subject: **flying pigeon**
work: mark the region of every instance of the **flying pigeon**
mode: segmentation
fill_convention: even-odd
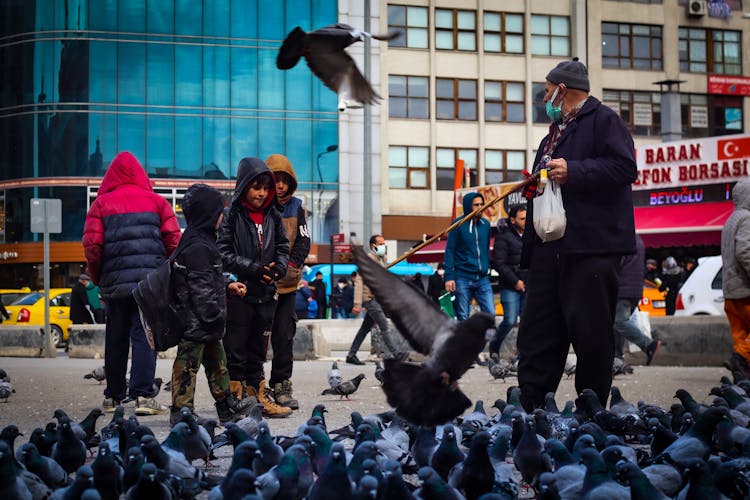
[[[359,272],[383,309],[412,347],[418,352],[428,357],[423,365],[389,359],[385,359],[382,387],[389,403],[403,417],[416,425],[436,425],[445,423],[458,416],[471,405],[471,401],[458,387],[458,380],[473,364],[477,356],[494,334],[494,317],[485,313],[478,313],[461,322],[450,319],[427,297],[388,271],[366,255],[361,247],[354,247],[353,251]]]
[[[338,111],[344,112],[351,99],[361,104],[375,104],[380,97],[358,69],[353,59],[345,52],[345,48],[368,37],[378,40],[391,40],[399,35],[400,31],[392,31],[384,35],[367,33],[345,24],[335,24],[307,33],[298,26],[288,34],[281,47],[277,56],[277,67],[282,70],[292,69],[301,57],[305,58],[310,69],[327,87],[337,93],[339,97]]]

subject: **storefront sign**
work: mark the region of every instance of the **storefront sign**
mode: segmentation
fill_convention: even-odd
[[[652,124],[652,107],[650,103],[633,103],[633,117],[635,126],[645,126],[650,127]]]
[[[690,106],[690,120],[691,128],[708,128],[708,108],[705,106],[697,106],[693,105],[695,106]]]
[[[712,75],[708,75],[708,93],[711,94],[729,95],[746,96],[750,96],[750,77],[740,76]]]
[[[634,190],[649,190],[665,188],[732,182],[748,176],[750,169],[750,135],[735,135],[673,142],[639,148],[636,152],[636,159],[638,167],[638,177],[633,186]]]

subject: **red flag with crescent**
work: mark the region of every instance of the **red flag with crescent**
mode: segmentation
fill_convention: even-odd
[[[720,160],[724,160],[750,157],[750,136],[744,137],[722,140],[717,140],[717,158]]]

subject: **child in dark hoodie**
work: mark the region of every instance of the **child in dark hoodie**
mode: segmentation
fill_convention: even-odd
[[[257,398],[264,408],[263,412],[266,417],[288,417],[292,410],[276,404],[264,376],[263,369],[278,295],[275,282],[285,276],[288,265],[290,249],[280,214],[274,206],[275,182],[272,172],[263,160],[256,158],[243,158],[239,163],[234,195],[220,228],[218,245],[225,271],[231,273],[248,288],[245,296],[229,296],[227,324],[224,346],[227,354],[231,391],[236,394],[247,394]]]
[[[173,274],[175,292],[185,314],[186,330],[179,344],[172,374],[172,404],[169,423],[174,426],[180,419],[180,410],[186,407],[192,410],[197,373],[202,363],[205,370],[211,393],[216,402],[217,413],[221,424],[244,417],[256,402],[249,398],[240,401],[230,391],[226,356],[221,340],[224,335],[227,312],[226,298],[228,290],[231,295],[242,297],[247,289],[242,283],[234,282],[227,285],[222,270],[221,257],[216,246],[216,232],[223,217],[223,202],[221,192],[204,184],[194,184],[188,188],[182,202],[182,210],[188,225],[173,256],[179,272]]]

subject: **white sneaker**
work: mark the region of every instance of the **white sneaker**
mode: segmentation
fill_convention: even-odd
[[[157,415],[169,413],[169,408],[158,403],[154,398],[142,397],[136,397],[136,405],[135,414],[138,416]]]

